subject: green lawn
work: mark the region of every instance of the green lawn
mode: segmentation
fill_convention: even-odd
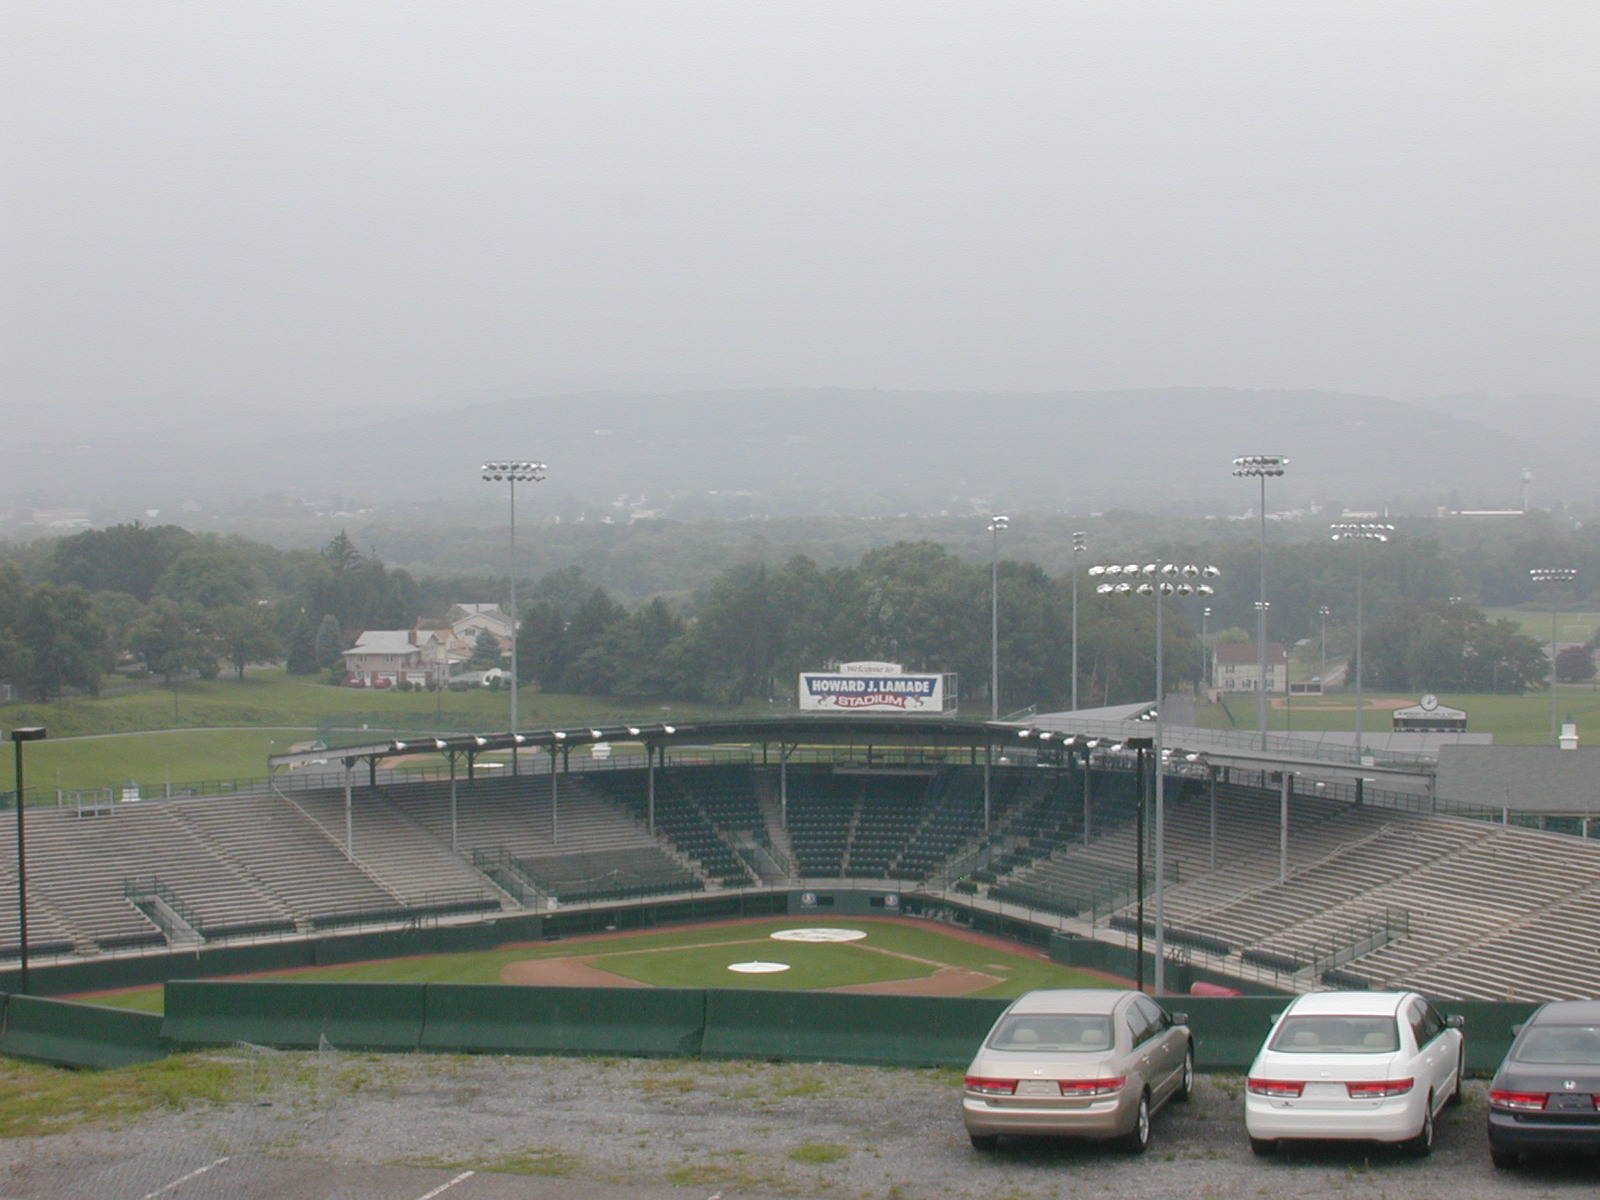
[[[955,938],[920,922],[786,918],[727,925],[678,927],[652,933],[501,947],[491,951],[439,955],[265,973],[251,978],[320,982],[350,981],[395,982],[499,983],[505,965],[524,960],[601,955],[595,966],[657,986],[818,988],[925,976],[941,965],[984,971],[1003,981],[971,995],[1008,998],[1036,988],[1117,986],[1101,975],[1056,965],[1027,950],[1008,951]],[[776,941],[767,936],[776,929],[823,926],[864,929],[868,936],[858,942],[814,944]],[[149,987],[78,997],[102,1005],[161,1012],[162,989]],[[774,975],[744,975],[727,971],[728,963],[754,960],[790,962],[792,970]]]
[[[1440,703],[1467,711],[1469,731],[1494,733],[1496,744],[1549,744],[1551,700],[1548,690],[1518,696],[1482,694],[1439,694]],[[1339,692],[1320,697],[1298,696],[1287,709],[1278,696],[1268,714],[1271,729],[1353,731],[1355,727],[1354,692]],[[1256,696],[1240,694],[1226,697],[1220,704],[1198,703],[1196,717],[1203,727],[1252,730],[1258,726]],[[1574,716],[1581,731],[1600,731],[1600,686],[1561,684],[1556,697],[1558,717]],[[1419,696],[1368,692],[1363,728],[1370,732],[1390,730],[1393,704],[1415,705]]]
[[[28,748],[29,783],[38,802],[54,802],[54,792],[114,787],[135,779],[148,788],[216,780],[253,779],[264,776],[267,756],[322,735],[333,745],[383,739],[413,731],[503,730],[509,722],[508,694],[484,689],[429,694],[333,687],[286,676],[282,671],[264,671],[239,679],[199,681],[127,694],[40,704],[0,705],[0,728],[42,724],[50,731],[47,739]],[[690,720],[723,712],[701,705],[524,692],[519,702],[522,727],[671,719]],[[408,764],[415,770],[443,765],[432,759]]]
[[[1551,636],[1551,615],[1548,610],[1540,611],[1521,608],[1493,608],[1482,610],[1490,620],[1508,619],[1516,624],[1521,633],[1547,645]],[[1557,612],[1555,616],[1558,642],[1588,642],[1600,629],[1600,612]]]

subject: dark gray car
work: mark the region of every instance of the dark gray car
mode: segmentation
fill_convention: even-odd
[[[1492,1162],[1500,1169],[1516,1168],[1524,1152],[1600,1150],[1600,1001],[1566,1001],[1544,1004],[1521,1028],[1491,1083],[1488,1133]]]

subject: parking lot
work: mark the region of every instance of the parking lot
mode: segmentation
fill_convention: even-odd
[[[958,1115],[957,1072],[773,1063],[284,1053],[241,1048],[227,1053],[246,1059],[248,1094],[231,1104],[154,1111],[119,1128],[84,1126],[67,1135],[0,1141],[0,1200],[211,1200],[325,1200],[577,1200],[793,1197],[969,1198],[979,1200],[1101,1196],[1238,1200],[1242,1197],[1484,1198],[1592,1195],[1600,1178],[1600,1160],[1551,1161],[1508,1174],[1491,1168],[1483,1135],[1483,1083],[1471,1084],[1466,1105],[1441,1120],[1435,1154],[1422,1161],[1363,1145],[1292,1149],[1276,1159],[1254,1159],[1243,1136],[1239,1079],[1203,1077],[1194,1100],[1157,1115],[1150,1153],[1134,1159],[1099,1146],[1050,1141],[1006,1142],[992,1155],[971,1150]]]

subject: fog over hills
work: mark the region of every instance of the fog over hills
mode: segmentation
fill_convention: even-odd
[[[81,506],[136,512],[190,501],[208,508],[278,492],[320,504],[490,500],[477,474],[484,458],[533,458],[550,464],[549,482],[528,497],[530,511],[614,504],[619,512],[672,516],[971,511],[975,508],[1078,512],[1119,508],[1190,513],[1239,512],[1254,495],[1228,472],[1234,455],[1276,452],[1292,459],[1290,475],[1272,489],[1275,508],[1317,503],[1358,509],[1516,506],[1522,469],[1535,470],[1535,503],[1588,499],[1595,492],[1586,466],[1596,450],[1592,401],[1555,396],[1512,401],[1466,396],[1415,403],[1327,392],[1181,388],[1106,392],[984,393],[740,388],[715,391],[603,391],[460,401],[404,410],[239,412],[202,397],[164,397],[150,409],[164,414],[160,425],[141,423],[136,407],[123,409],[81,435],[0,446],[0,475],[10,507]]]

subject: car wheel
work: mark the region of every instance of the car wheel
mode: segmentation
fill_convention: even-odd
[[[1193,1049],[1191,1044],[1186,1050],[1179,1086],[1174,1094],[1174,1098],[1179,1101],[1187,1101],[1193,1096],[1195,1070]]]
[[[1423,1124],[1418,1134],[1413,1138],[1402,1144],[1403,1150],[1412,1157],[1426,1157],[1432,1152],[1434,1137],[1433,1094],[1429,1092],[1425,1104]]]
[[[1254,1155],[1261,1157],[1271,1157],[1277,1153],[1278,1145],[1276,1140],[1250,1137],[1249,1140],[1250,1148]]]
[[[1460,1106],[1464,1101],[1464,1047],[1458,1058],[1457,1072],[1454,1089],[1447,1102],[1452,1106]]]
[[[985,1152],[990,1152],[996,1149],[999,1140],[998,1135],[988,1134],[969,1133],[969,1140],[974,1150]]]
[[[1491,1162],[1495,1168],[1502,1170],[1514,1170],[1520,1166],[1520,1152],[1513,1149],[1502,1149],[1491,1146],[1490,1153]]]
[[[1131,1154],[1142,1154],[1148,1149],[1150,1138],[1150,1104],[1148,1092],[1142,1092],[1138,1100],[1133,1127],[1117,1141],[1119,1148]]]

